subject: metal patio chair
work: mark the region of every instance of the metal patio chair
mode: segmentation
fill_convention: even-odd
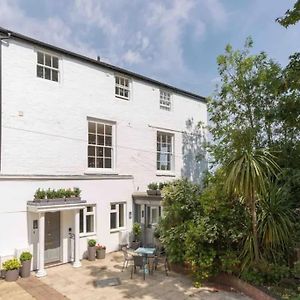
[[[126,246],[125,247],[121,247],[123,248],[121,249],[124,257],[123,267],[122,268],[122,272],[125,270],[123,269],[128,267],[128,263],[131,261],[133,261],[133,257],[132,255],[128,253],[128,250]]]

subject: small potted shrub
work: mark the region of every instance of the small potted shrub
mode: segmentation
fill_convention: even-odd
[[[22,265],[21,268],[20,273],[22,278],[25,278],[30,276],[31,267],[31,263],[32,255],[30,252],[22,252],[20,256],[20,261]]]
[[[137,249],[141,244],[140,239],[142,232],[141,225],[138,223],[134,223],[133,226],[133,231],[134,239],[131,244],[131,248],[133,249]]]
[[[21,266],[21,264],[19,260],[15,258],[13,259],[8,260],[2,264],[5,271],[5,280],[9,282],[15,281],[18,279],[19,275],[19,270]]]
[[[88,260],[90,261],[94,261],[96,256],[96,240],[94,239],[90,239],[88,242]]]
[[[105,257],[106,251],[106,247],[103,245],[97,244],[96,249],[96,258],[99,259],[104,259]]]
[[[156,195],[158,190],[158,184],[153,182],[154,183],[150,183],[148,186],[147,194],[150,195]]]
[[[74,187],[73,190],[73,194],[72,196],[73,200],[80,200],[81,198],[80,196],[81,192],[81,191],[78,187]]]

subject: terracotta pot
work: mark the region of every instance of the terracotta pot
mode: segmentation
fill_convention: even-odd
[[[17,280],[19,276],[19,269],[14,269],[16,270],[7,270],[5,273],[5,280],[9,282],[12,282]]]
[[[88,260],[90,261],[94,261],[96,257],[96,246],[92,247],[88,247]]]
[[[96,250],[96,258],[99,259],[104,259],[105,258],[106,250],[107,249],[100,249]]]
[[[23,261],[22,264],[22,266],[20,270],[20,274],[22,278],[25,278],[30,276],[31,266],[31,260],[26,260],[28,261]]]

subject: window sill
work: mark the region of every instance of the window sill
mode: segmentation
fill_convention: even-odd
[[[81,238],[93,236],[97,235],[96,234],[96,232],[91,232],[93,233],[80,233],[79,236]]]
[[[91,169],[87,169],[84,173],[84,174],[89,175],[116,175],[120,174],[115,170],[111,169],[102,169],[95,168]]]
[[[156,174],[156,176],[173,177],[176,177],[175,173],[171,171],[157,171]]]
[[[120,227],[122,228],[110,229],[110,233],[118,233],[118,232],[126,230],[126,227]]]
[[[115,95],[115,97],[123,100],[130,101],[130,98],[123,97],[118,95]]]

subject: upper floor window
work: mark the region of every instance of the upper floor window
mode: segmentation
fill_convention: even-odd
[[[113,126],[115,125],[109,123],[105,123],[98,121],[88,121],[88,168],[111,169],[113,168]]]
[[[174,168],[173,167],[174,163],[173,164],[174,156],[174,149],[173,145],[174,135],[167,133],[161,132],[157,132],[157,170],[170,171]]]
[[[37,54],[37,77],[38,77],[58,82],[59,78],[59,61],[58,57],[51,55],[38,51]]]
[[[130,98],[130,82],[128,78],[116,75],[115,78],[115,95],[124,99],[129,100]]]
[[[171,94],[168,92],[161,90],[160,91],[160,108],[164,110],[170,111],[171,109]]]

